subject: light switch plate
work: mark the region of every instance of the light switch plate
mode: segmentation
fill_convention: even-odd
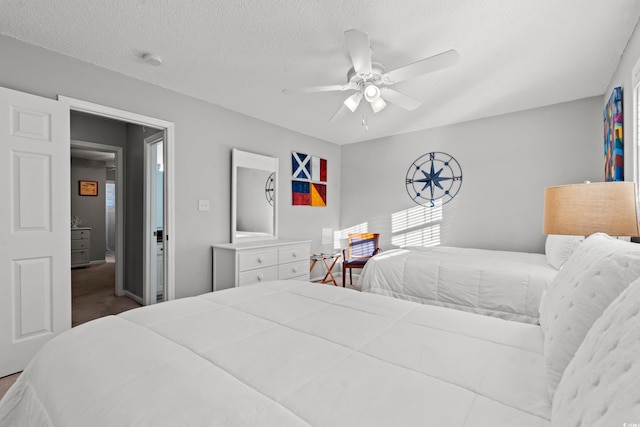
[[[209,211],[210,207],[210,201],[208,200],[198,200],[198,210],[201,211]]]

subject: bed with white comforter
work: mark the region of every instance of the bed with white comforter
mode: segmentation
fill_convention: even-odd
[[[333,426],[547,426],[550,415],[550,403],[543,373],[542,334],[538,326],[511,322],[334,287],[295,281],[280,281],[227,290],[138,309],[79,326],[49,342],[20,377],[0,408],[0,418],[9,416],[22,421],[15,424],[32,427],[47,426]]]
[[[538,312],[541,297],[559,270],[548,264],[546,256],[541,254],[438,246],[434,247],[415,247],[385,251],[369,260],[362,272],[359,281],[362,291],[414,301],[499,317],[504,319],[532,323],[538,323]]]
[[[0,403],[0,427],[193,426],[383,426],[486,427],[509,426],[544,427],[587,426],[591,427],[630,426],[640,424],[640,246],[596,234],[580,245],[554,280],[541,305],[540,326],[302,281],[277,281],[236,288],[150,306],[89,322],[59,335],[43,347]]]

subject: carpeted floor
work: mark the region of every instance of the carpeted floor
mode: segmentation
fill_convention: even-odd
[[[101,264],[95,264],[89,267],[72,269],[72,327],[103,316],[118,314],[133,308],[140,307],[140,304],[127,297],[118,297],[114,295],[115,285],[115,263],[108,262]]]
[[[104,316],[118,314],[141,305],[127,297],[118,297],[114,295],[115,287],[115,263],[108,262],[103,264],[96,264],[89,267],[72,269],[72,327]],[[0,400],[12,384],[16,381],[20,374],[18,373],[0,379]]]

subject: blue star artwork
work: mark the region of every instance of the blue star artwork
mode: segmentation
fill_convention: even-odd
[[[459,191],[462,183],[462,170],[457,160],[448,154],[440,152],[430,152],[416,159],[410,166],[407,172],[406,179],[406,189],[411,199],[417,204],[432,207],[445,204],[453,199]]]

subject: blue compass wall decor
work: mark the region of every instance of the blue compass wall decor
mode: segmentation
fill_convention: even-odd
[[[448,154],[441,152],[430,152],[416,159],[410,166],[406,175],[406,189],[411,199],[418,204],[433,207],[437,204],[445,204],[454,198],[459,191],[462,184],[462,171],[460,166],[456,159]]]

